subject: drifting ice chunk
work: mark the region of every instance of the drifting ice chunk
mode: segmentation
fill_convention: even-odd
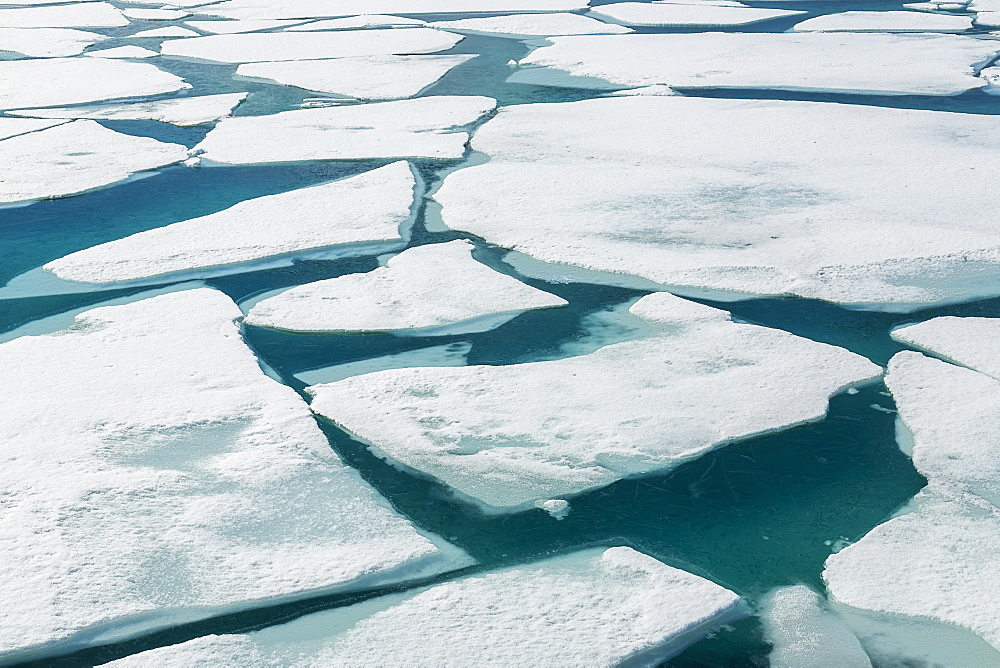
[[[217,34],[233,34],[266,30],[299,24],[302,20],[256,20],[234,21],[216,20],[214,21],[185,21],[185,25],[206,33]]]
[[[405,666],[522,666],[526,667],[652,665],[673,656],[726,623],[745,616],[737,595],[707,580],[666,565],[629,547],[586,550],[526,565],[461,578],[420,591],[389,596],[344,608],[310,615],[296,621],[243,636],[212,636],[139,654],[108,665],[114,668],[226,665]]]
[[[44,7],[18,8],[4,8],[0,14],[0,27],[39,28],[113,27],[124,26],[130,24],[122,12],[109,3],[101,2],[77,2],[77,3]]]
[[[328,32],[303,32],[247,33],[219,35],[172,41],[164,44],[161,50],[162,55],[176,56],[220,62],[237,63],[288,60],[302,60],[372,55],[432,53],[449,49],[461,40],[462,36],[427,28],[415,28],[406,30],[351,30]]]
[[[8,559],[0,589],[0,657],[8,662],[119,640],[156,629],[228,612],[321,593],[370,588],[439,572],[469,561],[457,548],[421,535],[336,457],[300,399],[289,389],[266,377],[239,335],[239,309],[219,291],[200,289],[163,295],[127,305],[93,309],[77,317],[76,326],[49,336],[25,337],[0,345],[0,371],[8,391],[0,408],[0,430],[6,435],[0,477],[6,500],[0,508],[0,548]]]
[[[752,24],[783,17],[799,15],[807,12],[797,11],[753,8],[733,3],[737,6],[717,5],[708,3],[674,4],[654,4],[634,2],[623,2],[614,4],[602,5],[591,11],[588,15],[631,26],[683,27],[690,26],[731,26]]]
[[[482,18],[470,18],[430,23],[436,28],[464,32],[514,37],[601,34],[615,34],[630,33],[630,29],[601,22],[581,15],[565,13],[554,13],[550,14],[527,14]]]
[[[842,13],[819,16],[807,20],[794,26],[793,30],[800,31],[838,32],[842,31],[859,32],[960,32],[972,29],[972,21],[970,17],[907,11],[850,11]]]
[[[175,20],[184,18],[191,15],[190,13],[182,10],[158,9],[126,9],[122,12],[129,18],[140,20]]]
[[[131,45],[89,52],[83,55],[92,57],[107,58],[146,58],[158,56],[158,52],[132,45]]]
[[[416,367],[429,367],[434,366],[447,367],[466,366],[467,356],[473,345],[466,342],[460,342],[409,351],[386,356],[310,370],[295,374],[295,378],[308,385],[333,382],[357,375],[390,369]]]
[[[369,14],[321,21],[317,21],[289,28],[288,31],[298,31],[335,30],[355,28],[400,27],[425,26],[427,22],[420,19],[399,17],[400,16]]]
[[[421,336],[486,331],[497,327],[525,311],[567,305],[565,300],[490,269],[472,258],[473,245],[467,241],[458,241],[414,247],[390,259],[386,265],[367,273],[351,274],[295,287],[260,302],[250,310],[245,320],[247,324],[296,331],[325,331],[348,332],[394,331]]]
[[[193,126],[212,122],[228,115],[232,109],[246,98],[247,93],[223,94],[186,97],[150,102],[139,102],[127,104],[14,110],[6,113],[16,116],[40,118],[84,118],[106,120],[153,120],[183,126]],[[119,47],[123,49],[139,47]]]
[[[942,316],[914,325],[897,329],[892,332],[892,338],[942,358],[967,367],[1000,380],[1000,319],[996,318]]]
[[[869,94],[952,95],[984,86],[984,82],[974,76],[974,66],[988,63],[1000,50],[1000,43],[955,35],[922,35],[803,33],[698,33],[690,34],[655,34],[612,36],[581,36],[552,38],[553,45],[539,48],[520,61],[521,65],[535,65],[540,67],[518,71],[508,79],[513,82],[590,87],[587,78],[565,85],[554,79],[561,73],[601,80],[624,88],[658,84],[699,89],[712,88],[771,89]]]
[[[796,295],[889,310],[907,310],[917,303],[957,301],[1000,292],[1000,245],[996,233],[994,191],[1000,180],[1000,125],[990,116],[824,103],[637,96],[567,103],[508,106],[476,132],[471,147],[490,156],[489,162],[450,173],[434,197],[443,205],[443,223],[552,264],[532,263],[515,254],[508,260],[523,274],[546,277],[577,273],[569,279],[694,292],[709,289],[714,299],[747,295]],[[929,155],[934,155],[935,170],[912,170]]]
[[[796,585],[777,589],[770,593],[763,603],[762,619],[767,640],[773,647],[769,659],[771,668],[870,668],[871,663],[855,635],[834,615],[820,607],[820,597],[806,586]]]
[[[729,442],[823,418],[829,396],[849,385],[879,376],[882,369],[851,352],[774,330],[731,322],[727,313],[659,292],[639,300],[630,311],[650,322],[654,330],[649,338],[609,345],[585,356],[507,366],[402,369],[375,373],[310,388],[313,409],[371,445],[373,449],[410,468],[429,473],[494,513],[530,508],[534,501],[561,497],[608,484],[626,476],[667,470]]]
[[[51,59],[0,61],[0,109],[6,109],[92,102],[117,98],[145,96],[174,92],[191,86],[182,79],[145,63],[134,63],[98,58],[53,58]]]
[[[187,157],[187,149],[183,145],[163,143],[151,138],[128,135],[112,131],[91,120],[80,120],[0,141],[0,204],[74,195],[123,181],[135,173],[181,162]]]
[[[373,100],[399,99],[413,96],[437,81],[453,68],[473,58],[474,54],[455,55],[393,56],[369,56],[316,60],[250,63],[239,66],[236,73],[241,76],[272,81],[309,90]]]
[[[14,52],[31,57],[62,57],[78,55],[86,48],[109,38],[97,33],[65,28],[0,28],[0,51]]]
[[[220,212],[150,230],[73,253],[45,265],[45,269],[66,280],[103,284],[140,280],[171,273],[218,270],[212,273],[238,273],[245,268],[239,264],[269,258],[287,256],[326,249],[331,256],[384,252],[406,245],[400,233],[410,219],[415,181],[407,163],[399,162],[348,179],[244,201]]]
[[[252,18],[282,19],[344,17],[368,14],[436,14],[447,13],[470,14],[499,14],[523,12],[550,12],[582,10],[588,8],[585,0],[426,0],[416,3],[411,0],[343,0],[334,4],[326,0],[229,0],[204,7],[199,10],[201,14],[239,19]]]
[[[203,159],[230,164],[247,164],[298,161],[397,158],[460,158],[464,154],[468,133],[454,129],[472,123],[495,108],[496,102],[490,98],[474,96],[432,96],[417,99],[341,107],[296,110],[265,116],[223,119],[196,148],[204,151]]]
[[[171,26],[167,27],[141,31],[129,36],[133,38],[172,38],[195,37],[200,36],[197,32],[178,26]]]

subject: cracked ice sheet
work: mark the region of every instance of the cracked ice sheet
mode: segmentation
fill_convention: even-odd
[[[606,23],[581,15],[566,13],[536,13],[494,17],[472,18],[434,22],[429,24],[435,28],[463,32],[519,38],[524,37],[542,37],[562,35],[611,34],[629,33],[632,29]]]
[[[101,34],[66,28],[0,28],[0,51],[14,52],[31,57],[64,57],[78,55],[87,47],[110,38]]]
[[[130,97],[147,96],[173,92],[192,87],[179,77],[161,70],[150,64],[129,62],[100,58],[46,58],[48,59],[0,61],[0,109],[11,109],[84,103]]]
[[[767,641],[773,648],[768,658],[772,668],[871,668],[871,662],[855,635],[832,613],[821,606],[821,597],[806,586],[796,585],[776,589],[769,593],[763,601],[761,618]]]
[[[461,14],[497,14],[571,11],[587,9],[587,0],[417,0],[343,0],[335,4],[325,0],[231,0],[203,7],[199,14],[237,19],[300,19],[345,17],[370,14],[400,14],[409,15],[454,13]]]
[[[912,325],[893,330],[891,334],[894,339],[947,360],[974,370],[1000,380],[1000,318],[942,316]]]
[[[468,132],[455,129],[474,123],[495,108],[497,102],[491,98],[475,96],[430,96],[417,99],[338,107],[296,110],[266,116],[226,118],[221,121],[195,149],[203,151],[202,159],[229,164],[251,164],[319,160],[344,160],[410,158],[458,159],[464,155]]]
[[[728,313],[658,292],[639,300],[630,311],[649,322],[653,332],[647,338],[609,345],[589,354],[565,359],[504,366],[402,369],[375,373],[306,389],[314,398],[311,408],[398,463],[433,476],[458,491],[461,499],[477,502],[485,512],[511,512],[531,507],[534,501],[561,497],[606,485],[627,476],[665,471],[730,442],[822,419],[830,396],[844,388],[879,376],[882,368],[846,350],[766,328],[731,322]]]
[[[386,100],[412,97],[436,82],[453,68],[474,58],[476,54],[457,54],[459,55],[385,56],[368,56],[315,60],[248,63],[238,66],[236,74],[240,76],[269,81],[310,90],[369,100]]]
[[[418,591],[387,596],[345,608],[313,614],[287,624],[244,635],[210,636],[128,657],[107,665],[117,668],[235,665],[397,666],[518,666],[523,667],[649,665],[668,659],[725,624],[746,616],[737,594],[700,577],[666,565],[628,547],[588,549],[524,565],[467,576]]]
[[[1000,50],[999,42],[956,35],[925,34],[831,33],[694,33],[551,37],[552,45],[537,49],[521,60],[520,65],[536,66],[516,71],[507,81],[543,85],[587,87],[635,87],[663,84],[675,87],[701,89],[712,88],[767,89],[889,95],[952,95],[982,87],[985,82],[975,76],[974,67],[988,63]],[[578,79],[565,84],[567,74]],[[589,79],[607,82],[598,86]]]
[[[151,120],[183,126],[191,126],[209,123],[229,115],[233,108],[246,98],[247,93],[230,93],[213,95],[182,97],[167,100],[111,105],[102,105],[56,108],[25,109],[8,111],[8,115],[38,118],[96,119],[103,120]],[[91,52],[87,55],[95,55],[101,52]]]
[[[753,24],[773,19],[803,14],[807,12],[775,9],[765,9],[742,6],[715,5],[707,3],[675,4],[676,3],[656,4],[633,2],[626,2],[598,6],[587,15],[630,26],[681,27],[714,26],[733,26]]]
[[[213,275],[239,273],[254,261],[276,259],[287,265],[291,255],[321,251],[330,257],[382,253],[399,248],[406,244],[416,181],[407,162],[398,162],[347,179],[243,201],[222,211],[143,232],[73,253],[45,265],[44,269],[67,281],[103,284],[136,281],[169,274],[209,272]]]
[[[81,2],[72,4],[22,8],[5,8],[0,11],[0,27],[41,28],[111,27],[127,26],[129,21],[122,12],[109,3],[99,2]]]
[[[151,138],[133,136],[109,130],[90,120],[80,120],[0,141],[0,203],[10,203],[75,195],[123,181],[136,173],[180,162],[187,158],[187,149],[183,145],[163,143]]]
[[[447,50],[462,40],[463,36],[428,28],[353,30],[314,32],[287,32],[226,34],[175,40],[162,44],[161,53],[165,56],[173,56],[218,62],[235,63],[306,60],[355,56],[401,54],[424,54]]]
[[[506,259],[525,275],[663,289],[727,299],[750,295],[795,295],[896,312],[922,304],[960,301],[999,293],[1000,242],[997,238],[992,193],[1000,178],[1000,126],[989,116],[824,103],[637,96],[554,104],[507,106],[476,132],[471,147],[490,156],[489,162],[451,172],[433,197],[443,205],[442,220],[450,228],[474,233],[490,242],[534,257],[512,254]],[[931,159],[932,169],[912,170]]]
[[[807,20],[794,26],[793,31],[850,32],[960,32],[972,29],[972,17],[909,11],[850,11],[842,13],[819,16]]]
[[[255,20],[233,21],[225,20],[203,21],[188,20],[183,24],[203,32],[214,34],[232,34],[267,30],[300,24],[302,20]]]
[[[495,271],[473,259],[471,241],[457,240],[449,243],[424,245],[406,250],[372,272],[352,274],[297,286],[257,303],[248,313],[245,322],[252,325],[295,331],[322,332],[393,332],[421,336],[489,331],[528,310],[558,307],[568,304],[565,300]]]
[[[0,648],[4,661],[15,661],[116,640],[223,613],[325,593],[371,588],[424,576],[466,564],[466,555],[438,538],[422,536],[335,455],[298,395],[265,376],[239,334],[240,311],[226,296],[213,290],[200,289],[167,294],[126,305],[93,309],[78,316],[75,327],[47,336],[25,337],[0,345],[0,372],[9,391],[0,409],[0,424],[5,435],[0,503],[0,546],[8,559],[0,589],[0,624],[6,630]]]

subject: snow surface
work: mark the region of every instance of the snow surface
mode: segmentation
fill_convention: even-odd
[[[0,117],[0,141],[11,137],[41,130],[61,124],[62,121],[56,121],[34,120],[4,117]]]
[[[178,20],[190,16],[190,13],[182,10],[170,9],[152,9],[141,8],[137,9],[127,9],[123,10],[123,14],[128,18],[140,20]]]
[[[97,33],[65,28],[0,28],[0,51],[14,52],[31,57],[64,57],[78,55],[86,48],[109,38]]]
[[[821,607],[821,597],[803,584],[777,588],[769,593],[762,603],[761,619],[767,641],[773,648],[768,658],[772,668],[871,668],[871,662],[857,638],[837,616]]]
[[[0,643],[2,661],[16,661],[131,637],[160,627],[319,593],[371,588],[427,575],[468,563],[468,558],[455,547],[420,534],[335,455],[296,393],[265,376],[239,335],[239,309],[219,291],[200,289],[168,294],[122,306],[92,309],[77,317],[74,327],[51,335],[22,338],[0,345],[0,372],[8,389],[0,409],[0,422],[6,441],[0,473],[5,500],[0,509],[0,548],[6,556],[5,576],[0,584],[0,624],[6,630]]]
[[[630,29],[615,25],[611,25],[597,20],[576,14],[562,13],[539,13],[477,18],[468,18],[434,22],[429,25],[440,29],[474,33],[515,37],[602,34],[617,34],[630,33]]]
[[[0,109],[10,109],[83,103],[129,97],[147,96],[173,92],[190,87],[183,79],[146,63],[135,63],[99,58],[45,58],[47,59],[0,61]]]
[[[84,118],[106,120],[153,120],[183,126],[191,126],[209,123],[229,115],[232,110],[247,97],[247,93],[228,93],[224,94],[182,97],[151,102],[138,102],[123,104],[13,110],[6,112],[10,115],[39,118]],[[101,52],[91,52],[87,55],[94,55]],[[137,47],[119,47],[124,49]]]
[[[428,23],[424,20],[381,14],[369,14],[312,22],[287,28],[288,31],[300,31],[337,30],[355,28],[396,27],[424,26]]]
[[[334,4],[326,0],[230,0],[200,8],[200,14],[239,19],[296,19],[345,17],[370,14],[402,14],[411,15],[453,13],[462,14],[501,14],[525,12],[552,12],[581,10],[587,8],[586,0],[354,0],[342,0]]]
[[[369,374],[309,388],[314,411],[330,419],[396,462],[434,476],[493,513],[530,508],[533,501],[557,498],[602,486],[627,476],[667,470],[729,442],[823,418],[829,396],[850,385],[880,376],[881,368],[846,350],[796,337],[781,331],[731,322],[728,313],[659,292],[637,301],[630,312],[648,321],[654,330],[648,338],[605,346],[590,354],[558,360],[502,366],[400,369]]]
[[[398,162],[347,179],[243,201],[225,210],[139,233],[76,252],[48,263],[43,267],[64,280],[103,284],[140,280],[162,275],[228,267],[228,273],[238,273],[246,268],[238,265],[258,260],[326,249],[340,256],[389,250],[405,245],[402,228],[410,221],[415,181],[407,162]]]
[[[127,45],[113,48],[87,52],[85,55],[90,57],[107,58],[148,58],[158,56],[158,52],[133,45]]]
[[[352,30],[317,32],[293,32],[247,33],[216,35],[171,41],[164,44],[160,50],[163,55],[230,63],[242,63],[286,60],[290,61],[372,55],[432,53],[449,49],[461,40],[463,36],[427,28],[415,28],[403,30],[392,29],[378,30]]]
[[[849,11],[841,13],[814,17],[794,26],[793,31],[803,31],[838,32],[842,31],[859,32],[960,32],[972,29],[972,21],[970,17],[907,11]]]
[[[489,321],[463,332],[486,331],[498,325],[496,316],[502,315],[505,322],[525,311],[567,305],[565,300],[495,271],[473,259],[472,254],[474,247],[470,241],[459,240],[441,244],[432,244],[411,248],[392,258],[384,266],[367,273],[356,273],[297,286],[257,303],[248,313],[245,322],[252,325],[295,331],[324,332],[376,332],[438,328],[483,318]],[[421,335],[433,335],[433,331]]]
[[[10,203],[74,195],[123,181],[138,172],[154,169],[183,161],[187,156],[187,149],[183,145],[163,143],[151,138],[128,135],[109,130],[90,120],[80,120],[0,141],[0,203]]]
[[[204,152],[202,158],[220,163],[245,164],[316,160],[346,160],[404,158],[427,158],[458,159],[464,154],[469,133],[455,129],[471,124],[495,108],[495,99],[476,96],[430,96],[417,99],[338,107],[295,110],[266,116],[226,118],[221,121],[195,149]]]
[[[129,22],[122,12],[109,3],[101,2],[77,2],[70,4],[21,8],[4,8],[0,13],[0,27],[39,28],[111,27],[127,26]]]
[[[237,75],[257,79],[261,79],[310,90],[369,100],[385,100],[412,97],[437,81],[453,68],[474,58],[475,54],[456,54],[458,55],[366,56],[316,60],[267,62],[242,64],[237,69]]]
[[[891,334],[894,339],[947,360],[974,370],[1000,380],[1000,318],[941,316],[917,324],[895,329]]]
[[[731,26],[752,24],[783,17],[799,15],[807,12],[775,9],[765,9],[742,6],[719,5],[694,2],[687,4],[672,3],[656,4],[633,2],[624,2],[612,4],[602,5],[592,10],[588,15],[630,26],[685,27],[702,26]]]
[[[290,623],[242,636],[212,636],[147,652],[109,664],[114,668],[251,665],[377,666],[517,666],[521,667],[649,665],[669,658],[726,623],[745,616],[736,594],[707,580],[669,566],[626,546],[583,550],[534,563],[464,577],[423,590],[371,600],[350,607],[313,614]]]
[[[518,262],[516,253],[508,261],[524,274],[541,277],[621,284],[647,289],[667,288],[697,294],[708,289],[712,298],[738,298],[744,295],[795,295],[888,310],[906,310],[924,304],[1000,294],[1000,256],[992,194],[1000,180],[1000,127],[991,116],[827,103],[639,96],[506,107],[476,132],[471,148],[489,155],[489,161],[450,173],[436,194],[444,224],[552,264]],[[932,154],[935,169],[913,170]]]
[[[128,37],[135,38],[173,38],[196,37],[200,35],[196,32],[179,26],[170,26],[166,27],[146,30],[135,33]]]
[[[232,34],[267,30],[300,24],[302,20],[254,20],[232,21],[223,20],[205,21],[185,20],[185,25],[203,32],[214,34]]]

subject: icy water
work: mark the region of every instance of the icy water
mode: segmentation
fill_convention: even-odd
[[[589,546],[626,545],[728,587],[753,603],[772,587],[802,582],[822,591],[821,573],[826,557],[882,522],[926,484],[894,442],[894,402],[880,383],[834,397],[823,421],[724,447],[665,474],[625,480],[573,498],[570,516],[558,522],[540,510],[490,518],[453,499],[441,484],[391,467],[331,424],[319,421],[333,448],[402,513],[424,529],[442,535],[481,562],[468,571],[487,570]],[[65,254],[128,235],[219,210],[246,199],[295,189],[361,173],[385,162],[367,161],[201,168],[170,167],[117,186],[71,198],[0,209],[0,283]],[[295,373],[450,343],[471,343],[468,364],[507,365],[557,356],[566,344],[587,339],[592,316],[645,294],[631,290],[583,284],[556,284],[524,279],[571,302],[567,308],[527,313],[494,330],[478,334],[420,338],[385,335],[299,335],[245,326],[244,339],[284,383],[301,392],[304,386]],[[940,315],[1000,316],[999,298],[902,314],[869,313],[804,299],[764,299],[708,304],[728,310],[738,319],[844,347],[883,365],[902,347],[888,336],[892,327]],[[478,57],[452,71],[423,95],[488,95],[505,105],[589,99],[605,93],[505,83],[509,60],[522,58],[530,48],[517,40],[472,35],[448,53],[477,53]],[[174,628],[132,640],[24,665],[86,666],[205,635],[254,630],[398,589],[317,598],[228,615]],[[236,115],[256,115],[297,108],[304,98],[319,96],[297,89],[233,80],[234,66],[162,60],[157,65],[190,81],[198,92],[251,91]],[[303,261],[284,268],[254,270],[204,281],[240,302],[273,289],[376,268],[374,256],[328,261]],[[663,666],[766,666],[769,649],[753,616],[691,647]],[[810,100],[986,114],[1000,114],[1000,99],[977,92],[947,98],[858,96],[729,90],[698,93],[709,96]],[[151,286],[0,300],[0,335],[47,317],[151,290]],[[809,15],[753,25],[742,30],[781,31],[809,16],[856,9],[899,9],[900,4],[875,2],[818,3],[752,2],[752,6],[807,10]],[[206,128],[179,128],[156,122],[107,122],[110,129],[193,146],[205,135]],[[453,232],[427,232],[421,215],[416,224],[411,246],[461,237]],[[499,251],[476,239],[478,259],[509,274]],[[452,162],[415,161],[430,186]],[[627,328],[594,345],[631,336]],[[160,28],[168,22],[141,22]]]

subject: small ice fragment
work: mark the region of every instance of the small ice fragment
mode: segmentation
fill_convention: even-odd
[[[850,395],[854,395],[859,393],[859,389],[852,387],[851,387],[846,390],[846,393]]]
[[[534,502],[535,507],[542,509],[557,520],[561,520],[568,516],[571,509],[568,501],[561,499],[551,499],[547,500]]]
[[[766,638],[773,648],[769,657],[771,668],[871,668],[871,662],[857,638],[839,618],[821,606],[821,597],[809,588],[801,585],[777,588],[767,595],[762,604],[762,619]]]

